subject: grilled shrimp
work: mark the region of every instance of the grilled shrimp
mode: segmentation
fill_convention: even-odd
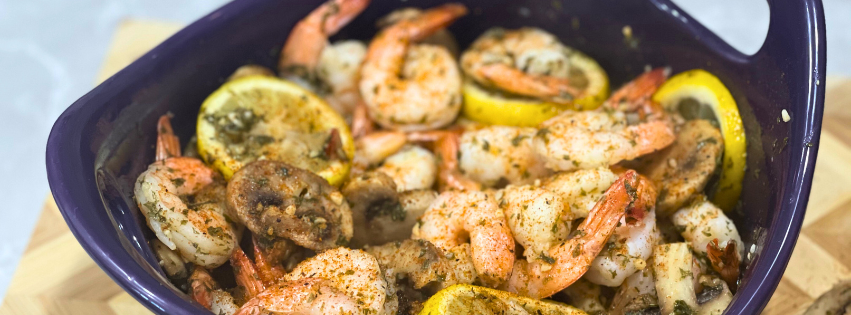
[[[518,260],[513,268],[510,279],[505,283],[505,290],[534,298],[545,298],[567,287],[580,278],[589,268],[595,258],[608,241],[609,237],[613,234],[622,217],[628,212],[641,211],[647,206],[646,201],[650,200],[642,190],[650,184],[642,184],[643,179],[634,171],[630,170],[621,175],[618,179],[607,191],[588,216],[578,227],[573,237],[548,250],[548,256],[552,258],[553,263],[547,265],[536,262],[530,263],[525,260]]]
[[[465,73],[478,83],[512,93],[564,104],[569,104],[573,99],[581,97],[580,89],[567,78],[570,73],[570,55],[576,52],[560,43],[555,36],[537,28],[523,28],[516,30],[507,30],[500,28],[492,28],[479,37],[461,57],[461,65]]]
[[[332,287],[354,300],[355,304],[370,314],[382,314],[385,309],[385,302],[388,298],[387,293],[387,284],[382,274],[377,260],[372,256],[361,250],[354,250],[341,247],[323,252],[302,262],[291,272],[284,276],[284,281],[296,281],[308,278],[315,278],[327,280],[328,286]],[[291,304],[299,304],[291,300]]]
[[[150,165],[146,171],[139,175],[134,188],[135,196],[140,209],[147,220],[148,225],[160,241],[171,250],[175,250],[187,261],[201,266],[213,268],[225,263],[235,246],[234,230],[223,214],[225,210],[219,202],[193,203],[191,196],[199,192],[207,186],[217,184],[218,174],[196,158],[180,157],[179,141],[172,131],[168,116],[162,116],[158,123],[157,161]]]
[[[622,218],[620,224],[616,229],[606,246],[596,258],[584,277],[594,283],[611,287],[620,286],[626,278],[638,271],[645,269],[647,265],[646,261],[651,257],[653,249],[661,237],[659,231],[656,227],[656,213],[651,209],[644,215],[642,219],[635,222],[627,222],[628,217]]]
[[[671,219],[683,236],[690,244],[693,251],[707,256],[712,264],[712,268],[718,272],[731,289],[735,290],[739,272],[739,266],[744,256],[744,245],[734,223],[726,216],[722,210],[701,196],[699,200],[676,212]]]
[[[545,177],[549,173],[532,147],[532,139],[536,131],[534,128],[526,128],[503,126],[491,126],[482,129],[464,132],[460,139],[458,165],[459,169],[466,177],[489,187],[496,186],[502,183],[518,185],[533,183],[535,179]]]
[[[349,296],[335,286],[330,280],[309,277],[292,281],[283,282],[271,287],[247,302],[234,314],[237,315],[282,314],[313,314],[317,315],[332,314],[343,314],[350,315],[366,313],[364,308],[358,304],[357,300]]]
[[[505,281],[509,275],[514,261],[514,249],[515,243],[503,213],[499,208],[493,196],[480,191],[459,192],[455,191],[448,191],[439,195],[413,229],[412,238],[426,240],[431,242],[446,253],[459,245],[469,242],[472,250],[472,260],[479,278],[486,284],[495,286]]]
[[[646,175],[660,185],[660,193],[657,208],[661,215],[666,216],[679,209],[702,191],[720,163],[723,150],[723,138],[719,130],[706,120],[691,120],[681,126],[675,142],[669,147],[648,157],[652,162],[643,170]]]
[[[612,165],[625,160],[631,160],[664,148],[671,144],[676,138],[670,117],[659,106],[650,100],[651,96],[666,78],[669,70],[665,69],[656,69],[640,76],[619,89],[596,111],[567,111],[541,124],[535,136],[534,145],[536,152],[544,158],[547,167],[559,171],[566,171]]]
[[[545,189],[529,185],[522,186],[509,186],[497,193],[499,204],[505,214],[508,224],[515,239],[525,249],[523,254],[528,262],[538,262],[545,265],[554,263],[553,258],[549,256],[548,250],[566,240],[570,231],[572,220],[570,210],[565,208],[560,197]]]
[[[412,229],[418,217],[422,215],[437,195],[433,190],[416,190],[404,192],[398,192],[393,179],[381,172],[367,172],[359,176],[351,178],[343,187],[342,191],[352,210],[354,234],[350,244],[355,249],[366,245],[374,245],[403,240],[410,238]]]
[[[350,116],[361,99],[357,88],[358,72],[366,53],[366,45],[360,41],[348,40],[333,44],[328,43],[328,37],[335,34],[363,11],[369,4],[371,0],[330,0],[317,8],[293,27],[282,50],[278,68],[282,76],[322,95],[331,106],[345,117]]]
[[[314,250],[325,250],[347,243],[353,235],[351,211],[342,194],[324,179],[313,173],[279,161],[259,160],[246,165],[234,174],[227,188],[227,205],[237,214],[240,221],[250,230],[256,234],[266,237],[274,237],[290,239],[299,245]]]
[[[593,168],[612,165],[624,160],[630,160],[666,147],[675,140],[674,132],[665,121],[653,121],[629,126],[625,112],[584,111],[582,112],[567,111],[543,123],[534,138],[534,149],[544,160],[548,168],[560,171],[568,171]]]
[[[390,156],[402,149],[408,141],[406,134],[402,132],[394,131],[377,131],[362,136],[355,141],[356,150],[353,162],[355,170],[360,172],[378,164]]]
[[[473,268],[469,267],[472,263],[469,256],[462,251],[458,258],[454,253],[450,252],[446,255],[431,243],[424,240],[409,240],[394,242],[378,246],[367,247],[365,250],[376,258],[383,270],[388,270],[390,275],[387,279],[407,278],[412,282],[414,289],[420,289],[432,283],[436,283],[439,288],[444,288],[454,284],[463,283],[472,283],[475,279],[475,273]]]
[[[606,167],[599,167],[594,169],[580,170],[569,172],[564,172],[558,173],[543,180],[541,187],[550,191],[559,196],[564,205],[564,209],[571,211],[571,218],[574,219],[587,217],[589,212],[593,209],[606,190],[617,180],[618,176]]]
[[[188,280],[190,296],[197,302],[217,315],[227,315],[234,314],[239,307],[236,304],[232,295],[221,289],[204,267],[196,266]]]
[[[397,190],[401,192],[414,190],[429,189],[433,186],[438,173],[437,166],[437,159],[433,153],[419,146],[408,146],[384,160],[384,163],[375,170],[384,173],[392,178],[396,185]]]
[[[447,4],[430,9],[411,19],[403,19],[381,31],[370,43],[365,61],[361,70],[360,91],[373,119],[385,128],[407,130],[422,130],[438,128],[447,125],[455,119],[461,107],[461,75],[453,57],[444,47],[412,44],[444,28],[458,18],[466,14],[466,8],[458,4]]]

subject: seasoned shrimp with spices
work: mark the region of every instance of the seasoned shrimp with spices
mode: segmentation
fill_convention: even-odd
[[[636,211],[646,206],[643,188],[650,184],[642,184],[643,179],[634,171],[630,170],[622,174],[614,184],[610,187],[585,220],[579,225],[571,238],[549,249],[548,256],[553,259],[553,264],[530,263],[525,260],[518,260],[513,268],[510,279],[505,283],[504,288],[508,291],[535,298],[544,298],[564,289],[583,276],[615,230],[621,219],[628,212]]]
[[[147,170],[140,174],[135,184],[134,191],[137,203],[149,226],[159,240],[167,247],[178,252],[183,259],[201,266],[213,268],[225,263],[235,246],[235,237],[233,228],[224,216],[225,209],[217,202],[192,203],[192,196],[210,185],[215,185],[218,180],[218,174],[198,159],[179,156],[180,152],[178,139],[173,133],[168,116],[162,116],[158,123],[157,161],[150,165]]]
[[[383,314],[385,310],[385,303],[388,299],[387,292],[387,285],[376,258],[363,251],[344,248],[335,248],[321,253],[302,262],[291,272],[284,276],[284,281],[297,281],[309,278],[317,278],[327,280],[329,285],[350,298],[368,314]]]
[[[566,171],[612,165],[625,160],[630,160],[663,149],[672,143],[676,138],[670,118],[659,105],[649,100],[651,96],[668,75],[667,69],[658,69],[648,72],[623,86],[597,111],[566,111],[541,124],[534,140],[534,149],[545,161],[547,167],[559,171]]]
[[[515,94],[526,96],[563,104],[568,104],[573,100],[582,96],[579,83],[568,79],[571,69],[570,56],[575,53],[572,49],[563,45],[555,36],[540,29],[527,27],[516,30],[507,30],[500,28],[490,29],[477,39],[461,57],[461,65],[465,73],[478,83],[488,87],[492,87]]]
[[[456,118],[461,106],[461,75],[453,56],[444,47],[413,44],[441,30],[466,13],[467,9],[461,4],[447,4],[426,10],[418,16],[408,19],[403,19],[383,29],[370,43],[364,63],[361,70],[360,92],[369,110],[370,115],[377,123],[386,128],[411,131],[432,129],[446,126]]]
[[[699,196],[697,200],[690,205],[674,213],[671,219],[676,227],[680,230],[682,235],[690,244],[693,251],[707,256],[711,262],[713,269],[720,274],[731,290],[736,290],[736,282],[739,276],[739,266],[744,256],[744,244],[736,227],[732,220],[724,214],[722,210],[710,202],[703,196]]]
[[[493,196],[480,191],[449,191],[441,193],[414,227],[412,238],[427,240],[445,252],[449,252],[455,247],[469,242],[472,252],[472,260],[479,278],[487,285],[495,286],[505,281],[510,274],[515,257],[514,251],[515,243],[503,213],[499,208]]]
[[[358,301],[333,285],[330,280],[315,278],[305,278],[297,280],[282,282],[271,287],[247,302],[233,314],[238,315],[276,314],[313,314],[317,315],[332,314],[344,314],[348,315],[361,314],[367,314],[366,309],[359,305]]]
[[[239,307],[236,304],[232,295],[220,288],[218,284],[212,277],[207,270],[197,265],[188,279],[190,297],[207,309],[218,315],[227,315],[234,314]]]
[[[282,50],[278,68],[282,76],[322,95],[331,106],[345,117],[350,116],[361,99],[357,88],[358,72],[366,53],[366,45],[360,41],[348,40],[330,44],[327,38],[335,34],[363,11],[371,0],[330,0],[317,8],[294,26]]]
[[[564,209],[564,204],[559,196],[545,189],[531,185],[509,186],[497,193],[500,207],[504,211],[508,224],[515,239],[524,249],[523,254],[528,262],[538,262],[545,265],[554,263],[553,258],[549,256],[548,250],[566,240],[571,229],[572,217],[569,209]]]
[[[437,160],[434,154],[430,151],[418,146],[408,146],[403,148],[398,152],[385,159],[382,165],[375,170],[384,173],[392,178],[399,192],[426,189],[430,189],[434,184],[438,174],[437,164]]]
[[[541,182],[541,187],[550,191],[559,196],[564,205],[564,209],[570,210],[572,219],[583,218],[587,217],[589,212],[593,209],[606,190],[617,180],[618,176],[607,167],[598,167],[598,168],[583,170],[578,170],[571,172],[561,172],[546,178]]]
[[[353,233],[351,211],[342,194],[324,179],[313,173],[282,162],[266,160],[259,160],[246,165],[236,172],[227,187],[227,205],[237,214],[240,221],[252,232],[267,237],[274,237],[290,239],[299,245],[314,250],[325,250],[345,244],[351,239]]]
[[[537,179],[547,176],[549,172],[545,167],[532,147],[532,140],[536,130],[532,128],[526,128],[503,126],[491,126],[485,128],[464,132],[460,139],[458,163],[458,168],[466,177],[489,187],[507,184],[519,185],[532,183]]]
[[[376,258],[383,270],[387,270],[391,273],[387,280],[402,278],[406,278],[411,281],[415,289],[420,289],[430,284],[434,283],[441,289],[454,284],[463,283],[469,284],[474,281],[475,275],[470,258],[464,251],[458,251],[462,254],[456,256],[455,252],[447,252],[446,254],[428,241],[407,239],[378,246],[367,247],[365,250]]]
[[[661,237],[660,233],[656,226],[655,210],[649,209],[640,220],[630,220],[629,216],[624,216],[607,244],[593,262],[585,276],[588,280],[596,284],[612,287],[620,286],[626,278],[638,271],[645,269],[647,265],[646,261],[651,257],[653,249]]]

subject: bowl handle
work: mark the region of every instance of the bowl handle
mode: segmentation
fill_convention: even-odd
[[[816,76],[823,76],[823,69],[819,69],[819,65],[824,65],[825,60],[818,60],[818,58],[824,58],[826,46],[825,39],[825,25],[823,9],[821,0],[768,0],[770,15],[769,26],[765,41],[760,49],[754,56],[756,58],[770,56],[793,63],[807,62]]]

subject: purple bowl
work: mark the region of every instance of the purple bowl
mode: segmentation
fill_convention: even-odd
[[[613,0],[585,1],[545,1],[465,0],[472,13],[450,27],[463,47],[492,25],[507,27],[536,26],[554,33],[566,43],[592,56],[606,69],[615,87],[641,73],[646,66],[671,66],[676,73],[699,67],[716,74],[727,86],[739,105],[748,138],[748,167],[741,201],[733,215],[748,250],[755,245],[754,259],[748,260],[739,292],[726,312],[730,314],[757,314],[766,305],[785,269],[801,227],[811,185],[821,127],[824,93],[825,53],[824,18],[820,0],[770,0],[770,26],[764,46],[751,57],[732,48],[668,0],[627,1]],[[48,139],[46,160],[50,189],[70,229],[87,252],[109,276],[144,305],[156,313],[183,314],[205,313],[204,309],[167,281],[147,242],[151,236],[132,198],[133,181],[153,160],[156,119],[167,112],[175,113],[176,132],[185,142],[194,132],[196,114],[203,100],[237,67],[250,62],[273,67],[290,28],[323,0],[300,1],[248,0],[230,3],[182,30],[76,101],[57,120]],[[373,0],[372,6],[337,37],[366,39],[375,33],[374,20],[394,9],[405,6],[430,7],[445,1],[427,0],[411,2]],[[637,45],[625,43],[621,28],[631,26]],[[791,122],[781,122],[781,109],[785,109],[793,116]]]

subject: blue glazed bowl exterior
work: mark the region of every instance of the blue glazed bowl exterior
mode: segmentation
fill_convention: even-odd
[[[536,26],[556,34],[561,40],[600,61],[616,86],[641,73],[648,66],[671,66],[675,73],[700,67],[714,73],[726,84],[739,105],[748,138],[748,166],[741,203],[732,215],[748,248],[755,247],[753,259],[747,261],[741,287],[726,313],[731,314],[757,314],[765,306],[782,276],[800,230],[812,180],[820,132],[824,96],[825,42],[822,6],[819,0],[770,0],[771,22],[763,49],[751,56],[740,54],[667,0],[626,1],[612,0],[586,1],[551,1],[465,0],[472,13],[450,27],[463,47],[491,26],[507,27]],[[152,161],[156,118],[168,112],[173,113],[175,130],[184,142],[194,133],[196,115],[202,101],[240,65],[251,63],[273,66],[290,28],[323,0],[247,0],[230,3],[187,27],[72,104],[56,122],[47,141],[47,169],[51,191],[70,229],[91,257],[121,286],[155,313],[194,314],[206,311],[165,279],[147,242],[151,236],[132,198],[133,181]],[[445,1],[433,0],[410,1],[374,0],[372,6],[337,37],[366,39],[375,33],[375,19],[402,6],[430,7]],[[637,42],[626,42],[621,31],[629,25]],[[785,108],[793,119],[784,123],[779,117]]]

